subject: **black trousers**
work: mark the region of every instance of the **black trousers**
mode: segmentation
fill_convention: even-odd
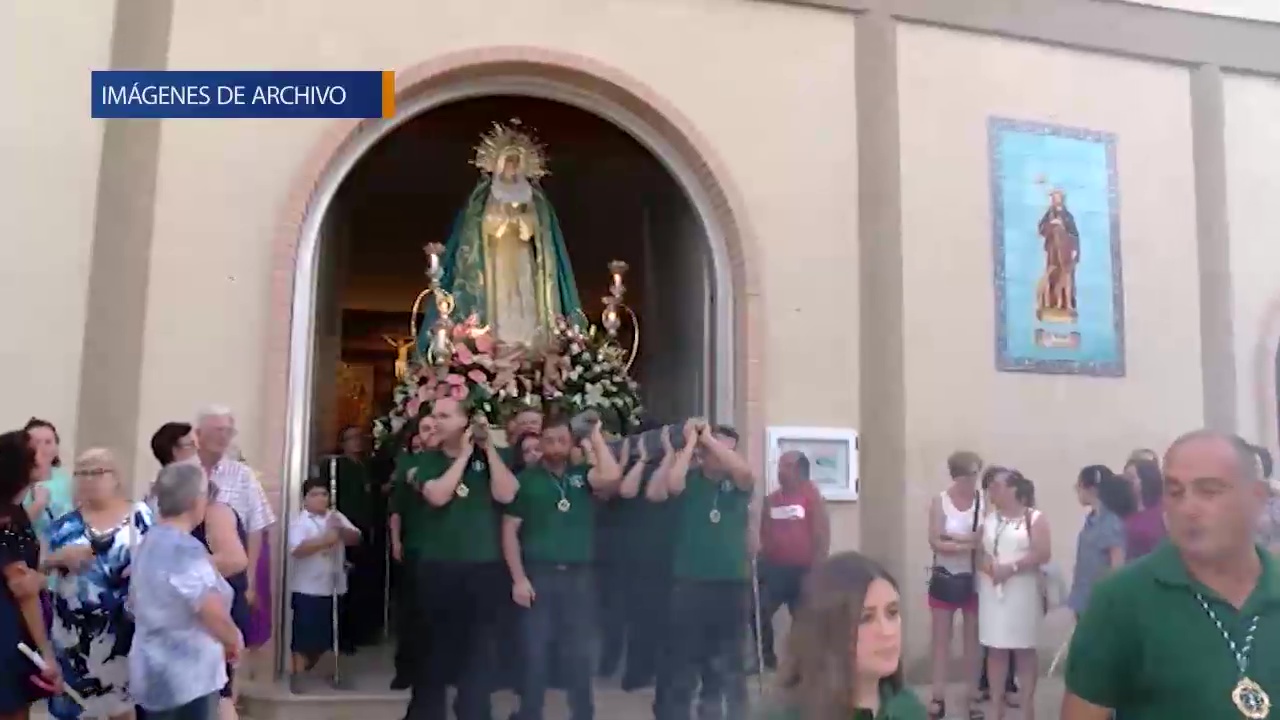
[[[610,559],[600,561],[595,572],[598,615],[598,630],[600,638],[599,674],[603,677],[611,677],[616,674],[623,660],[624,651],[628,642],[626,622],[626,593],[628,589],[627,576],[629,569],[625,563]]]
[[[669,664],[658,695],[657,720],[688,720],[699,681],[703,684],[699,699],[698,717],[704,720],[720,720],[747,717],[744,655],[749,601],[747,584],[736,581],[705,581],[677,580],[672,586]]]
[[[660,662],[668,648],[670,632],[670,617],[672,581],[670,563],[662,559],[639,558],[621,578],[622,598],[622,635],[625,641],[625,666],[621,683],[623,689],[629,691],[654,684]]]
[[[498,687],[519,692],[524,676],[524,662],[523,653],[518,650],[517,639],[521,637],[521,607],[517,605],[511,597],[510,589],[513,582],[509,572],[504,570],[503,578],[507,591],[503,597],[499,599],[496,611],[496,628],[490,650],[494,665],[495,681]]]
[[[420,561],[415,572],[417,599],[414,609],[420,619],[420,653],[406,720],[447,720],[446,704],[447,687],[453,685],[458,689],[454,707],[458,720],[491,720],[490,694],[495,689],[490,652],[499,604],[508,591],[505,581],[506,574],[501,564]]]
[[[393,590],[396,598],[395,607],[396,645],[394,659],[394,670],[396,678],[407,683],[415,677],[420,641],[425,632],[418,624],[419,613],[415,611],[417,590],[414,580],[417,570],[415,561],[411,558],[406,557],[396,570],[396,586]]]
[[[759,565],[760,595],[761,610],[760,615],[761,626],[760,630],[763,655],[766,666],[771,667],[776,665],[777,658],[772,620],[780,608],[785,606],[793,619],[798,609],[804,577],[808,571],[808,567],[778,565],[762,561]]]
[[[384,558],[380,556],[376,542],[366,533],[366,541],[361,544],[347,549],[347,558],[350,565],[348,577],[349,591],[339,604],[339,649],[345,654],[354,653],[356,649],[376,642],[383,622]]]

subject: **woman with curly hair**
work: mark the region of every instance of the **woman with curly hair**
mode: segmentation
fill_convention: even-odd
[[[902,636],[901,602],[897,583],[883,567],[857,552],[847,552],[832,556],[814,566],[805,580],[802,603],[789,635],[789,650],[780,675],[784,702],[768,716],[773,720],[925,720],[926,708],[909,688],[904,686],[901,664]]]

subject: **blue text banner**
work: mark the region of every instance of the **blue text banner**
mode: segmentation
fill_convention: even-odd
[[[380,118],[393,116],[395,112],[395,92],[394,71],[93,71],[91,85],[92,118]]]

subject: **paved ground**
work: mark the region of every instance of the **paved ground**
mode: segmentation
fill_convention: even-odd
[[[652,713],[650,709],[651,695],[647,693],[626,694],[616,690],[606,688],[597,694],[596,716],[610,720],[652,720]],[[1037,691],[1035,720],[1057,720],[1063,689],[1061,679],[1042,679]],[[564,720],[569,717],[561,693],[550,693],[546,716],[552,720]],[[959,713],[958,698],[963,695],[960,686],[955,686],[950,694],[951,712],[948,717],[965,720]],[[495,717],[506,717],[504,710],[509,712],[512,698],[498,696],[495,700]],[[349,712],[353,709],[347,706],[339,716],[369,718],[369,715],[381,715],[384,713],[376,712],[364,715]],[[47,712],[42,707],[33,709],[32,720],[48,720]],[[1007,720],[1022,720],[1027,716],[1019,711],[1012,711],[1006,716]],[[928,688],[916,688],[923,699],[928,696]],[[731,718],[727,720],[749,720],[751,719]],[[243,720],[254,720],[246,716]]]
[[[1041,678],[1036,692],[1035,715],[1035,720],[1057,720],[1064,690],[1064,686],[1060,677],[1050,678]],[[957,684],[949,694],[949,718],[956,718],[964,720],[960,714],[959,698],[963,697],[963,689]],[[1018,711],[1012,711],[1006,716],[1006,720],[1021,720],[1026,717],[1025,713]],[[917,691],[922,699],[928,698],[929,694],[928,687],[918,687]],[[982,706],[985,710],[988,706]]]

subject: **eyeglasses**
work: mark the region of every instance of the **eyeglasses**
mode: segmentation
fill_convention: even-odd
[[[88,468],[84,469],[78,469],[73,473],[75,477],[99,477],[114,472],[110,469],[104,468]]]

